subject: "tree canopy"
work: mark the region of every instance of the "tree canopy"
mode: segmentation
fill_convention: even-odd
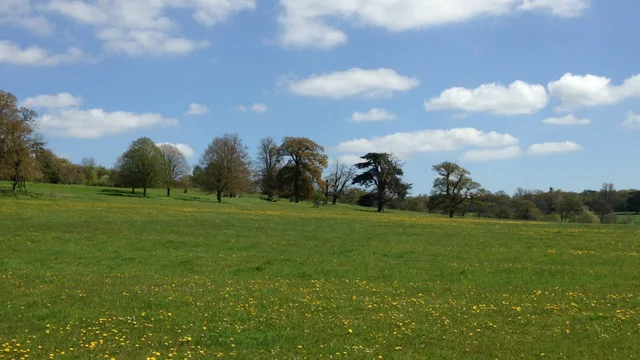
[[[389,154],[385,153],[369,153],[360,158],[366,161],[354,165],[359,170],[363,170],[363,172],[357,175],[352,181],[353,184],[359,185],[371,190],[371,193],[375,195],[375,199],[377,203],[377,212],[384,212],[384,207],[396,198],[405,198],[413,185],[403,182],[402,177],[404,173],[402,169],[402,165],[396,158]]]
[[[452,162],[444,162],[433,166],[433,170],[437,176],[433,184],[432,197],[438,201],[438,206],[446,212],[453,218],[455,213],[460,211],[464,212],[469,201],[475,197],[481,185],[477,183],[470,177],[469,171]]]
[[[218,202],[222,202],[222,195],[226,193],[235,194],[247,190],[249,186],[251,175],[250,164],[250,160],[247,147],[243,145],[242,141],[237,134],[226,134],[221,137],[216,137],[204,152],[200,161],[200,168],[204,170],[197,176],[203,189],[216,194]]]
[[[280,178],[291,182],[296,204],[301,200],[303,178],[305,178],[321,188],[325,186],[322,178],[322,174],[328,163],[328,159],[324,152],[324,148],[311,140],[307,138],[297,137],[285,137],[280,147],[280,151],[283,157],[288,158],[287,164],[279,171],[285,171],[289,176],[280,176]]]

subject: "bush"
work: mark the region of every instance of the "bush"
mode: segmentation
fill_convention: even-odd
[[[545,216],[543,220],[543,221],[557,223],[562,221],[560,215],[559,215],[555,213],[551,213],[551,214]]]
[[[627,216],[623,218],[619,221],[619,224],[628,225],[633,225],[635,222],[635,218],[632,216]]]
[[[575,215],[569,219],[570,224],[571,223],[592,224],[596,224],[600,223],[600,221],[599,217],[589,210],[585,208],[583,208],[582,212]]]
[[[616,224],[617,222],[618,216],[617,214],[612,212],[613,213],[609,213],[603,216],[602,223],[605,224]]]

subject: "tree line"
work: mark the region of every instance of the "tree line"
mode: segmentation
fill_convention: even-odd
[[[18,106],[16,96],[0,90],[0,178],[10,181],[14,192],[25,186],[27,181],[131,188],[132,194],[139,188],[145,197],[149,188],[164,187],[169,197],[173,188],[179,187],[186,192],[191,188],[197,188],[215,196],[219,203],[225,197],[233,197],[245,193],[259,193],[268,201],[287,199],[296,202],[309,200],[333,204],[342,203],[375,208],[379,213],[388,208],[420,212],[441,213],[450,217],[471,215],[488,218],[545,221],[597,222],[609,223],[618,221],[616,213],[640,213],[640,190],[616,190],[613,184],[605,184],[599,191],[589,190],[579,193],[550,189],[546,191],[520,189],[512,196],[502,192],[492,193],[473,180],[468,170],[453,162],[444,162],[431,167],[435,177],[430,195],[409,196],[413,185],[404,181],[403,163],[390,153],[371,153],[363,155],[360,162],[352,166],[337,159],[330,163],[322,146],[307,138],[299,137],[285,137],[279,142],[270,137],[262,138],[254,161],[249,154],[249,149],[237,134],[225,134],[212,140],[195,166],[191,167],[180,150],[169,144],[158,145],[150,138],[142,137],[132,142],[111,168],[100,166],[91,158],[84,158],[80,165],[56,156],[46,145],[37,131],[37,115],[33,110]]]

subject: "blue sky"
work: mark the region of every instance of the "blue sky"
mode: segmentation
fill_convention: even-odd
[[[618,188],[640,187],[640,168],[630,165],[640,151],[640,48],[636,16],[640,11],[640,2],[629,0],[270,0],[4,0],[0,6],[0,86],[40,113],[41,130],[53,151],[76,162],[90,156],[109,167],[134,138],[145,135],[157,142],[180,144],[194,164],[213,137],[238,132],[254,154],[261,137],[306,136],[324,146],[329,157],[349,161],[369,151],[390,151],[405,160],[406,179],[414,185],[414,193],[428,193],[433,177],[430,166],[444,160],[456,161],[470,170],[474,178],[489,190],[513,192],[517,187],[546,189],[551,186],[568,190],[598,188],[602,182],[614,182]]]

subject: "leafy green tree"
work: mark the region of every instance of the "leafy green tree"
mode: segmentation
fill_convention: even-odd
[[[575,193],[562,193],[559,197],[557,205],[557,211],[560,216],[561,221],[566,221],[571,218],[577,214],[581,213],[583,208],[584,204],[580,195]]]
[[[324,148],[311,140],[306,138],[285,137],[279,151],[285,159],[288,158],[288,162],[284,168],[279,171],[285,170],[290,176],[285,177],[281,176],[281,178],[291,179],[293,187],[293,194],[297,204],[301,199],[301,189],[303,178],[310,180],[320,188],[324,188],[324,182],[322,178],[322,174],[328,163],[328,159],[324,152]]]
[[[57,157],[51,150],[47,149],[43,149],[42,151],[37,152],[36,157],[37,162],[38,162],[43,176],[43,180],[49,183],[54,184],[60,184],[63,180],[61,169],[61,165],[60,161]]]
[[[470,201],[474,199],[481,185],[471,179],[469,171],[452,162],[444,162],[433,166],[433,171],[437,174],[437,178],[434,180],[432,193],[439,201],[439,207],[446,211],[452,219],[456,212],[464,212]]]
[[[188,175],[190,168],[185,156],[178,148],[170,144],[160,144],[159,146],[162,156],[160,180],[167,190],[167,197],[171,197],[171,189],[183,176]]]
[[[377,211],[382,213],[387,205],[397,198],[404,199],[408,194],[413,185],[403,182],[402,177],[404,174],[401,163],[391,155],[386,153],[369,153],[360,158],[366,161],[354,165],[359,170],[364,171],[353,178],[352,183],[371,190],[371,194],[374,194],[377,205]]]
[[[132,193],[135,192],[135,188],[139,187],[143,188],[143,196],[146,197],[147,193],[147,189],[153,187],[160,178],[161,174],[163,159],[162,152],[150,138],[142,137],[133,141],[128,149],[118,160],[116,164],[121,182],[132,188]]]
[[[519,199],[514,201],[513,207],[514,209],[514,219],[519,220],[536,221],[540,221],[544,219],[544,215],[540,209],[536,206],[534,202],[530,200]]]
[[[215,138],[205,151],[200,161],[200,168],[204,169],[203,173],[198,175],[198,179],[201,183],[202,188],[212,193],[216,193],[217,201],[221,203],[223,193],[236,194],[247,190],[251,181],[250,160],[247,147],[243,145],[242,141],[237,134],[225,134],[224,136]]]
[[[628,197],[626,206],[628,211],[635,212],[636,214],[640,214],[640,191],[635,191]]]

